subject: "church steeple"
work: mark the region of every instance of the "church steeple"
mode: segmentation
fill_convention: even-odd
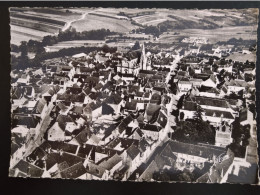
[[[142,50],[141,53],[142,51],[141,56],[140,62],[141,68],[142,70],[146,70],[147,68],[147,58],[145,52],[145,47],[144,42],[141,47]]]

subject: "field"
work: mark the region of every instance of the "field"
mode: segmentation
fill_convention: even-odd
[[[55,52],[65,48],[78,47],[83,47],[81,46],[90,47],[101,47],[105,44],[106,44],[110,47],[119,47],[117,48],[132,47],[134,44],[134,42],[130,40],[123,42],[115,42],[105,43],[105,41],[103,40],[75,40],[73,41],[68,41],[60,42],[57,44],[50,46],[45,47],[46,51],[49,52]],[[140,41],[140,43],[143,43],[143,41]]]
[[[211,44],[220,41],[225,41],[231,38],[241,38],[245,40],[250,39],[256,39],[257,22],[256,17],[257,13],[257,9],[239,10],[195,10],[149,9],[130,9],[124,8],[120,9],[106,8],[72,8],[68,9],[60,8],[11,8],[11,43],[18,44],[22,41],[27,41],[30,39],[41,40],[43,36],[50,34],[57,34],[61,30],[65,30],[73,26],[77,31],[84,31],[95,30],[103,28],[114,32],[127,33],[142,26],[161,26],[165,27],[169,30],[161,35],[158,42],[163,43],[174,43],[179,42],[183,37],[201,36],[207,38]],[[57,49],[63,45],[56,45]],[[131,23],[131,20],[137,24],[137,25]]]
[[[103,40],[76,40],[72,41],[68,41],[60,42],[57,44],[51,46],[47,46],[46,49],[47,52],[52,52],[59,51],[61,49],[75,47],[80,47],[84,46],[89,47],[100,47],[104,45],[105,43],[105,41]]]
[[[125,33],[123,32],[128,32],[132,30],[133,29],[137,28],[137,26],[132,25],[130,21],[117,19],[103,16],[93,15],[87,14],[84,19],[73,22],[71,25],[73,27],[78,31],[80,32],[84,31],[95,30],[105,28],[103,29],[108,29],[111,31]]]
[[[173,43],[178,42],[179,39],[183,37],[204,37],[208,39],[210,44],[211,43],[215,43],[219,41],[226,41],[232,38],[237,38],[237,39],[241,38],[244,40],[255,40],[257,39],[257,35],[256,30],[257,30],[257,26],[237,26],[233,27],[226,27],[209,30],[197,29],[190,29],[176,30],[173,32],[165,33],[159,37],[159,42],[166,43]]]
[[[65,24],[71,20],[75,20],[76,18],[80,18],[81,14],[79,13],[73,13],[72,11],[68,11],[64,9],[42,8],[11,8],[10,11],[11,36],[11,43],[14,44],[19,45],[21,41],[27,41],[31,39],[34,40],[41,40],[43,36],[55,34],[64,27]]]
[[[151,25],[156,26],[161,24],[167,22],[166,26],[172,26],[172,29],[181,29],[212,28],[224,27],[233,26],[244,26],[250,24],[256,24],[257,18],[256,9],[246,10],[213,10],[215,9],[207,10],[195,10],[197,9],[189,10],[177,10],[159,9],[156,10],[149,10],[154,12],[148,15],[144,13],[144,14],[136,12],[136,16],[130,16],[134,14],[129,14],[129,18],[130,17],[137,23],[144,25]],[[124,13],[128,13],[127,9]]]
[[[232,54],[225,59],[231,59],[235,61],[244,62],[246,62],[248,60],[250,62],[256,62],[256,55],[255,53],[247,54],[238,53],[234,53]]]

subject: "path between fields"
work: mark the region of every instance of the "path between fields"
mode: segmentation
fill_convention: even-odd
[[[80,18],[67,22],[63,28],[62,27],[62,31],[66,31],[68,28],[69,30],[69,28],[73,22],[79,21],[85,19],[86,15],[93,12],[98,11],[96,10],[92,10],[94,11],[89,11],[82,14]]]

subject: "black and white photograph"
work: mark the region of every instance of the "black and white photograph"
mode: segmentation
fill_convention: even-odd
[[[259,184],[256,119],[256,64],[258,17],[260,11],[256,8],[232,9],[112,8],[86,7],[9,7],[10,21],[11,73],[10,93],[11,111],[11,146],[9,177],[93,180],[111,180],[123,182],[161,182]]]

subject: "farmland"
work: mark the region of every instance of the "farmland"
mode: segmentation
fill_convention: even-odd
[[[238,12],[234,10],[213,10],[215,9],[207,10],[181,10],[159,9],[148,9],[144,10],[132,9],[122,9],[121,12],[135,22],[143,26],[147,26],[151,25],[156,26],[161,23],[167,22],[174,28],[198,28],[207,27],[207,26],[216,28],[222,26],[226,26],[247,25],[255,23],[257,15],[255,10],[241,10]]]
[[[136,39],[135,36],[141,39],[159,44],[174,44],[179,43],[184,37],[203,37],[208,39],[209,43],[215,43],[219,41],[226,41],[232,38],[247,40],[256,40],[256,21],[257,10],[253,9],[243,10],[190,10],[154,9],[130,9],[124,8],[120,9],[106,8],[74,8],[66,9],[60,8],[56,9],[50,8],[12,8],[10,16],[11,20],[11,43],[19,45],[21,41],[27,41],[31,39],[40,41],[45,36],[58,34],[59,31],[65,31],[71,27],[75,28],[78,32],[102,29],[108,29],[112,32],[118,32],[123,34],[123,36],[134,37],[120,43],[129,47],[128,41],[132,39],[133,43]],[[72,42],[63,42],[47,47],[47,51],[56,51],[63,48],[93,45],[93,43],[88,43],[89,40],[79,41],[76,40]],[[145,31],[141,31],[134,33],[130,32],[134,29],[145,29],[151,26],[161,32],[157,35]],[[115,45],[111,37],[110,45]],[[155,35],[158,39],[155,40]]]
[[[177,42],[184,37],[204,37],[208,39],[210,44],[211,43],[215,43],[219,41],[226,41],[232,38],[237,38],[237,39],[241,38],[244,40],[256,40],[256,26],[236,26],[232,27],[226,27],[214,29],[205,30],[203,29],[189,29],[177,30],[177,28],[174,32],[170,32],[162,34],[159,39],[158,42],[166,43]]]
[[[10,11],[11,37],[11,43],[14,44],[19,45],[21,41],[27,41],[31,39],[34,40],[41,40],[44,36],[53,34],[57,34],[64,26],[67,22],[71,20],[76,18],[80,18],[81,14],[72,12],[69,10],[62,9],[42,8],[11,8]]]
[[[248,60],[250,62],[256,62],[256,54],[254,53],[247,54],[235,53],[231,53],[233,54],[229,54],[231,55],[227,57],[227,59],[231,59],[235,61],[244,62],[244,63]]]
[[[103,40],[75,40],[73,41],[66,41],[60,42],[57,44],[51,46],[47,46],[46,49],[47,52],[55,52],[60,50],[61,49],[75,47],[81,47],[83,46],[88,47],[92,47],[96,46],[100,47],[104,45],[105,41]]]
[[[138,27],[134,25],[129,21],[121,19],[117,19],[110,17],[103,16],[99,15],[87,14],[83,20],[77,20],[77,21],[72,23],[71,26],[80,32],[84,31],[95,30],[103,28],[108,29],[111,31],[118,32],[128,32]]]

